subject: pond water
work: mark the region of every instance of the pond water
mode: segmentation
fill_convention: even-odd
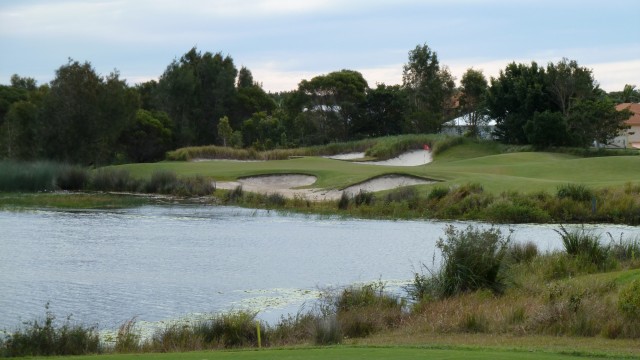
[[[295,312],[318,297],[318,290],[363,282],[384,281],[391,290],[407,284],[423,264],[431,265],[438,260],[434,245],[448,223],[462,228],[469,223],[424,221],[383,221],[280,214],[268,211],[214,206],[145,206],[138,208],[108,211],[73,211],[43,210],[12,212],[0,210],[0,329],[13,329],[23,321],[43,317],[46,302],[60,319],[72,314],[72,318],[84,324],[95,324],[104,329],[114,328],[133,317],[146,322],[159,322],[193,315],[243,309],[259,311],[259,318],[273,323],[284,314]],[[515,241],[535,241],[543,251],[558,248],[561,241],[551,225],[510,225],[501,228],[514,230],[512,237]],[[640,229],[633,227],[604,225],[594,227],[600,232],[611,232],[615,238],[640,234]]]

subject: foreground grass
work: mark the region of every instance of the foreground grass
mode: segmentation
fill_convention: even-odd
[[[94,356],[59,357],[77,360],[156,360],[190,359],[199,360],[208,359],[247,360],[258,359],[262,360],[277,359],[417,359],[421,358],[432,359],[468,359],[485,360],[530,359],[563,360],[582,359],[606,359],[619,358],[638,359],[639,357],[628,355],[595,353],[579,351],[566,352],[550,352],[542,350],[522,349],[503,349],[472,347],[428,346],[421,347],[410,346],[335,346],[337,347],[314,348],[302,348],[234,351],[199,352],[152,354],[129,354]]]

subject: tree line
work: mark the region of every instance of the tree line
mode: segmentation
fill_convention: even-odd
[[[47,159],[85,165],[162,160],[166,151],[179,147],[215,144],[238,147],[252,147],[259,150],[313,145],[390,135],[439,132],[448,121],[461,116],[466,118],[468,135],[477,136],[479,129],[491,119],[496,121],[494,137],[506,143],[546,146],[587,146],[594,140],[605,143],[621,130],[630,113],[615,111],[615,102],[638,101],[640,92],[628,84],[623,91],[607,94],[599,88],[590,70],[566,59],[546,65],[510,63],[497,77],[487,80],[482,71],[471,68],[464,73],[457,88],[449,69],[440,63],[436,52],[424,43],[409,51],[407,63],[403,67],[403,85],[378,84],[371,88],[360,72],[345,69],[303,80],[292,92],[266,93],[247,67],[236,68],[232,58],[219,53],[201,52],[195,47],[170,63],[158,79],[130,86],[115,71],[105,76],[98,75],[89,62],[82,63],[72,59],[57,69],[52,82],[38,86],[34,79],[13,74],[10,85],[0,85],[0,158],[23,160]]]

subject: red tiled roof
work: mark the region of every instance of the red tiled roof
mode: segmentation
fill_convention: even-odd
[[[616,110],[620,111],[624,109],[628,109],[635,114],[625,121],[626,124],[630,126],[640,126],[640,103],[623,103],[616,106]]]

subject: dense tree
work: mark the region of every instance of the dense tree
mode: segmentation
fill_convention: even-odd
[[[126,154],[127,160],[135,162],[148,162],[160,160],[164,157],[165,153],[172,148],[172,122],[166,113],[159,111],[149,111],[142,109],[136,110],[135,122],[123,132],[120,141]]]
[[[454,79],[446,67],[441,67],[436,53],[425,44],[410,51],[408,62],[403,68],[403,86],[406,90],[410,100],[411,112],[409,119],[414,132],[435,132],[440,130],[442,124],[453,117],[455,86]]]
[[[567,126],[565,118],[561,112],[555,112],[547,110],[541,113],[537,112],[532,117],[525,125],[525,131],[529,143],[539,148],[545,148],[551,146],[569,145],[570,142],[567,131]]]
[[[368,85],[361,73],[351,70],[343,70],[315,77],[310,80],[304,80],[299,84],[298,91],[302,96],[304,108],[299,110],[310,113],[305,118],[315,123],[322,142],[337,141],[343,141],[349,139],[352,128],[362,114],[363,106],[365,102]]]
[[[0,150],[0,154],[11,159],[26,160],[36,159],[40,152],[40,145],[38,137],[38,131],[39,127],[38,120],[38,109],[36,105],[30,101],[22,100],[12,104],[5,118],[4,122],[0,127],[0,143],[2,147]]]
[[[602,98],[593,100],[581,100],[577,102],[572,106],[571,111],[567,118],[567,124],[572,143],[577,146],[589,147],[594,141],[600,144],[607,144],[622,131],[627,128],[625,122],[632,114],[626,109],[622,111],[616,111],[615,104],[610,98]]]
[[[640,89],[637,89],[635,85],[626,84],[622,91],[618,91],[609,93],[609,96],[617,103],[640,103]]]
[[[62,161],[87,164],[105,164],[113,160],[117,152],[117,142],[123,130],[133,122],[136,109],[140,106],[136,92],[129,88],[124,81],[120,80],[117,72],[111,74],[104,79],[96,74],[90,63],[86,62],[82,64],[70,59],[68,63],[57,70],[49,94],[44,101],[42,119],[43,131],[40,135],[47,157]]]
[[[157,89],[158,98],[161,109],[168,113],[175,123],[175,129],[178,146],[201,145],[214,143],[217,137],[217,124],[219,119],[231,112],[236,94],[235,84],[237,72],[231,57],[207,52],[202,54],[194,47],[177,61],[176,59],[169,65],[161,77]]]
[[[573,102],[583,99],[593,98],[597,87],[591,70],[584,67],[580,67],[575,60],[570,60],[564,58],[556,64],[548,63],[546,70],[546,90],[561,113],[566,116],[569,112]]]
[[[252,117],[244,121],[241,133],[242,133],[244,144],[252,146],[257,149],[262,150],[268,150],[280,145],[286,146],[286,130],[283,126],[282,122],[278,116],[278,114],[270,115],[265,112],[259,112],[252,115]]]
[[[485,114],[485,99],[488,89],[488,83],[482,71],[475,70],[471,68],[462,75],[459,101],[460,113],[466,119],[472,136],[478,136],[480,132],[480,128],[486,125],[489,119]]]
[[[13,74],[10,79],[11,85],[12,87],[20,89],[23,89],[27,91],[35,91],[37,88],[37,83],[35,79],[27,77],[22,77],[16,74]]]
[[[361,137],[372,137],[402,134],[405,124],[405,112],[408,105],[408,100],[404,91],[399,85],[387,86],[384,84],[380,84],[374,89],[367,91],[364,116],[360,117],[356,123],[354,130],[354,135]]]
[[[529,65],[512,63],[508,65],[505,70],[501,70],[498,78],[491,78],[491,85],[486,97],[486,107],[489,117],[496,121],[495,135],[503,142],[514,144],[528,144],[528,139],[524,127],[536,112],[558,111],[558,107],[551,101],[545,89],[546,79],[544,69],[533,62]]]

